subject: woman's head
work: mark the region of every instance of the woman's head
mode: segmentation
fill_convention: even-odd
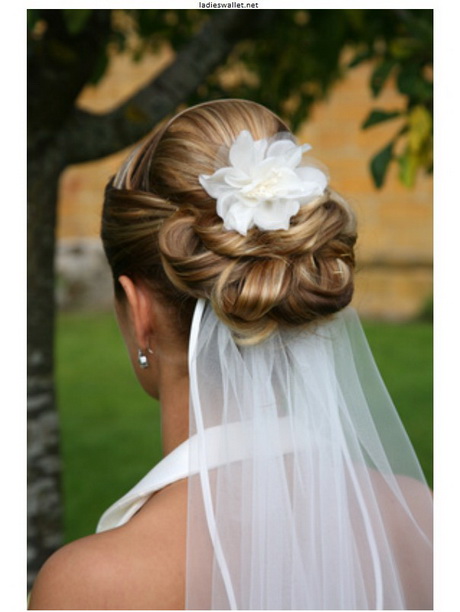
[[[268,336],[278,325],[299,326],[337,311],[349,303],[353,288],[355,225],[354,216],[345,200],[328,190],[301,208],[293,217],[287,230],[263,231],[253,226],[245,235],[224,229],[222,220],[216,212],[216,201],[202,187],[199,178],[227,165],[229,149],[243,130],[249,131],[255,141],[288,131],[287,126],[269,110],[257,104],[242,100],[221,100],[189,108],[156,130],[130,157],[107,187],[102,220],[102,240],[114,277],[117,298],[124,294],[118,279],[122,275],[145,282],[165,304],[172,307],[178,329],[187,336],[196,298],[210,299],[217,314],[243,342],[257,342]]]

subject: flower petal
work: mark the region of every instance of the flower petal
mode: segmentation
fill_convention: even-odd
[[[270,175],[273,171],[281,167],[280,161],[274,157],[270,157],[263,160],[256,165],[253,169],[251,173],[251,177],[255,179],[262,180]]]
[[[266,155],[267,145],[268,147],[268,141],[265,139],[261,139],[254,142],[253,149],[254,158],[253,163],[256,164],[260,163]]]
[[[224,222],[224,227],[229,230],[234,230],[242,235],[246,235],[248,230],[254,225],[253,216],[253,209],[247,207],[239,201],[230,207],[226,215]]]
[[[303,183],[305,195],[311,194],[312,195],[321,195],[325,190],[328,184],[328,176],[321,170],[311,166],[304,166],[296,169],[296,173]]]
[[[216,198],[221,194],[222,190],[228,188],[228,187],[225,181],[225,178],[227,174],[227,168],[222,168],[217,170],[214,174],[210,175],[199,175],[199,181],[202,186],[208,194],[212,197]]]
[[[240,189],[246,185],[250,180],[248,173],[241,169],[237,168],[227,168],[227,172],[225,176],[225,182],[232,187]]]
[[[264,156],[267,144],[266,140],[255,141],[249,131],[243,130],[230,148],[229,153],[229,159],[232,166],[246,172],[261,160]]]
[[[242,189],[236,196],[239,202],[243,204],[245,206],[251,209],[255,209],[256,208],[260,205],[261,199],[261,198],[250,197],[252,196],[250,195],[246,195]]]
[[[259,229],[266,230],[276,230],[281,229],[288,230],[290,223],[290,219],[298,212],[300,205],[298,201],[292,200],[288,201],[274,200],[275,201],[262,203],[254,212],[254,223]]]
[[[234,190],[229,190],[220,195],[217,200],[216,207],[216,211],[219,217],[223,220],[225,220],[227,214],[230,207],[239,201],[237,196]]]
[[[279,138],[270,143],[267,149],[266,155],[269,156],[279,157],[289,153],[295,148],[297,148],[297,146],[293,140],[289,139],[283,139]]]
[[[276,197],[294,197],[301,194],[303,191],[303,184],[300,178],[294,170],[289,168],[284,167],[279,170],[275,187]]]
[[[280,139],[274,141],[267,149],[266,157],[277,157],[282,164],[294,168],[301,162],[302,157],[305,152],[311,149],[310,145],[306,144],[298,146],[295,142],[289,139]]]

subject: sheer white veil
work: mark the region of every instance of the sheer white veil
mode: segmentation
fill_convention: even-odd
[[[374,362],[355,311],[349,308],[301,331],[280,330],[258,346],[238,346],[227,327],[216,317],[210,303],[199,299],[195,311],[189,344],[190,392],[190,436],[196,436],[198,444],[190,446],[190,462],[199,466],[198,474],[189,477],[186,601],[187,609],[430,609],[432,567],[432,500],[416,456]]]

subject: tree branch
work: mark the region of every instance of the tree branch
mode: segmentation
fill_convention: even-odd
[[[263,11],[264,15],[262,20],[258,11],[228,10],[217,11],[214,17],[208,21],[190,43],[177,54],[175,61],[157,77],[128,100],[112,111],[103,115],[93,114],[76,109],[62,134],[62,141],[65,146],[67,163],[79,163],[104,157],[114,153],[132,144],[141,138],[193,93],[211,71],[223,61],[238,40],[256,33],[270,22],[276,11]]]

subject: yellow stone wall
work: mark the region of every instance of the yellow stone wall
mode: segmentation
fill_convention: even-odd
[[[362,131],[360,126],[370,109],[376,106],[392,110],[402,107],[402,100],[390,84],[376,101],[371,98],[368,83],[371,67],[363,65],[354,69],[336,86],[327,100],[316,105],[313,112],[298,133],[299,140],[313,145],[313,155],[327,165],[330,171],[332,186],[349,199],[358,215],[359,226],[357,287],[354,304],[364,314],[389,318],[404,318],[414,316],[431,293],[432,279],[432,178],[420,174],[414,189],[407,189],[398,182],[396,168],[392,169],[382,190],[375,190],[367,167],[373,154],[386,144],[399,127],[396,120]],[[103,189],[108,178],[113,174],[126,153],[125,151],[103,160],[69,168],[62,177],[60,194],[58,236],[61,240],[97,237]],[[102,112],[114,106],[146,82],[172,58],[167,50],[160,58],[151,56],[136,64],[123,56],[116,56],[104,81],[96,87],[88,87],[81,97],[80,104],[85,108]]]

